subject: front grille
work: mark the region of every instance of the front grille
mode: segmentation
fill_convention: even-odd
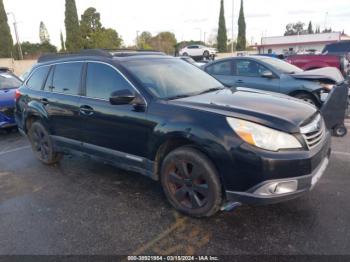
[[[3,108],[5,109],[0,109],[0,112],[7,117],[12,118],[14,117],[14,108]]]
[[[302,135],[309,149],[315,148],[317,146],[321,143],[325,135],[326,131],[326,129],[324,121],[320,114],[318,114],[310,123],[300,128],[301,132]]]

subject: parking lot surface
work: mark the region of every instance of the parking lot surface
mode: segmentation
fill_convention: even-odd
[[[272,254],[350,254],[350,207],[350,136],[333,139],[333,152],[330,164],[324,176],[314,190],[304,197],[276,205],[259,207],[243,206],[230,213],[221,213],[209,219],[191,219],[175,212],[167,202],[158,183],[136,174],[129,173],[110,166],[77,157],[65,158],[60,164],[52,167],[44,166],[35,159],[27,141],[17,133],[0,135],[0,255],[30,254],[41,255],[93,254],[98,255],[117,255],[148,254],[169,255],[176,254],[187,255]],[[346,124],[350,129],[350,120]]]

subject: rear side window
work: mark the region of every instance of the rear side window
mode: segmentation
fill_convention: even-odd
[[[228,75],[226,76],[232,75],[232,65],[231,61],[226,61],[222,62],[219,62],[211,66],[209,66],[206,70],[209,74],[214,75]]]
[[[52,91],[54,92],[67,94],[74,95],[78,95],[79,93],[80,86],[81,82],[81,75],[83,67],[83,63],[66,63],[64,64],[59,64],[55,66],[53,78]]]
[[[45,80],[49,71],[49,67],[47,66],[43,66],[45,67],[41,67],[35,70],[30,78],[27,83],[27,86],[32,89],[35,90],[41,90]]]
[[[86,96],[88,97],[109,100],[110,96],[115,91],[126,89],[130,89],[131,87],[129,83],[115,70],[111,67],[107,65],[98,63],[88,63],[86,85]]]

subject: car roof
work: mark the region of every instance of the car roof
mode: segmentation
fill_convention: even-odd
[[[92,49],[90,50],[83,50],[79,53],[65,54],[50,54],[41,56],[38,60],[38,64],[51,64],[61,62],[70,62],[80,60],[97,60],[101,61],[105,60],[110,61],[124,61],[129,58],[136,57],[144,58],[149,57],[165,57],[166,55],[165,53],[153,50],[131,50],[127,49],[121,50],[111,50],[113,51],[98,49]]]

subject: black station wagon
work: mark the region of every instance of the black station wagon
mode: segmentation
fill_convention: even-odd
[[[76,55],[44,57],[33,68],[29,76],[16,95],[16,120],[21,132],[29,137],[35,155],[45,164],[55,164],[66,154],[82,154],[142,174],[160,182],[170,203],[181,212],[196,217],[210,216],[220,210],[230,210],[241,204],[269,204],[292,199],[302,195],[313,188],[325,171],[330,154],[330,135],[319,112],[316,108],[306,103],[284,95],[243,88],[228,89],[212,77],[196,67],[178,59],[156,53],[124,52],[111,53],[99,50],[89,50]]]

